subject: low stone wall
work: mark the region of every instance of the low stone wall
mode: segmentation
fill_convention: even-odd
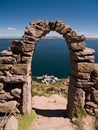
[[[70,58],[71,69],[70,78],[70,83],[68,93],[68,103],[67,108],[70,116],[72,114],[76,108],[81,108],[85,109],[88,113],[94,115],[98,110],[98,95],[97,97],[98,89],[98,64],[94,64],[94,55],[95,51],[93,49],[86,47],[85,38],[83,35],[78,35],[77,32],[72,29],[68,25],[64,23],[59,19],[60,20],[54,21],[56,22],[51,21],[47,21],[39,20],[31,22],[30,25],[25,28],[24,34],[20,40],[18,41],[12,41],[12,42],[8,50],[1,52],[0,63],[0,107],[5,105],[10,102],[13,104],[17,102],[18,105],[17,110],[24,114],[29,114],[31,110],[31,67],[32,59],[36,45],[37,41],[38,41],[48,33],[51,31],[55,31],[62,35],[66,41],[69,49],[70,54],[69,58]],[[0,109],[0,113],[4,111]]]

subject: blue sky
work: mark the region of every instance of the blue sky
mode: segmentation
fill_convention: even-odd
[[[28,26],[30,21],[38,20],[39,19],[51,21],[55,21],[59,18],[63,20],[62,21],[70,26],[71,26],[72,29],[76,30],[79,34],[83,34],[87,36],[96,37],[98,37],[98,0],[0,0],[0,36],[19,36],[23,35],[25,26]],[[52,35],[53,33],[49,34]]]

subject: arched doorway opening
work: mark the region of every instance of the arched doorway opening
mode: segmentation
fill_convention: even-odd
[[[48,75],[52,75],[59,78],[59,79],[63,78],[67,78],[70,74],[70,68],[69,53],[68,48],[65,42],[66,42],[61,36],[61,35],[54,34],[56,35],[54,36],[50,35],[42,38],[42,39],[39,40],[36,46],[32,62],[32,75],[37,77],[39,76]]]

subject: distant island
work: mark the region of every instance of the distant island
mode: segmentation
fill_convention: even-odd
[[[41,39],[64,39],[63,36],[44,36],[46,37],[42,37]],[[10,38],[20,38],[20,40],[22,36],[0,36],[0,39],[5,38],[3,39]],[[86,37],[86,40],[98,40],[98,38],[88,37]]]

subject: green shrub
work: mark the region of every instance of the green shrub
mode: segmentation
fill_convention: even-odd
[[[36,113],[32,110],[30,114],[31,115],[23,115],[19,114],[15,117],[18,119],[18,125],[19,123],[18,130],[28,130],[29,126],[33,123],[32,122],[36,117]]]
[[[72,122],[78,127],[78,130],[83,130],[83,125],[82,118],[87,116],[87,114],[85,110],[86,109],[80,108],[76,108],[72,114],[72,117],[75,118],[76,118],[75,121]]]
[[[98,114],[96,114],[95,117],[95,129],[98,130]]]
[[[76,108],[72,114],[73,117],[80,118],[88,116],[87,115],[86,111],[84,110],[86,109],[80,108]]]

